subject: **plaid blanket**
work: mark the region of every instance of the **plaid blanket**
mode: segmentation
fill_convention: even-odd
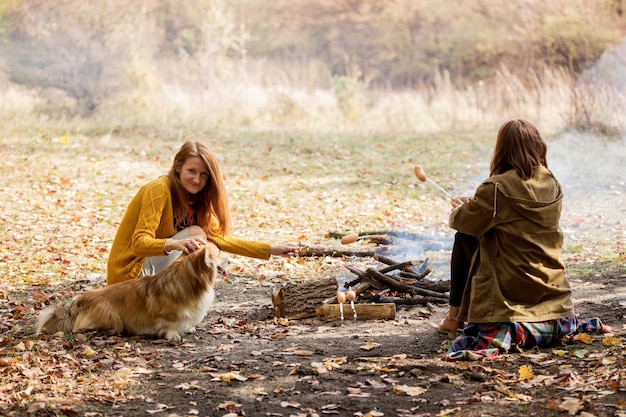
[[[494,358],[501,352],[507,352],[514,347],[521,348],[536,347],[548,347],[553,345],[562,338],[579,332],[594,333],[608,333],[610,329],[602,324],[599,318],[592,318],[585,321],[576,315],[559,319],[540,322],[469,323],[464,329],[457,331],[457,336],[452,345],[444,355],[444,359],[449,361],[468,360],[489,360]]]

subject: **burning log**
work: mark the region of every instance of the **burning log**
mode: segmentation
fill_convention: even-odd
[[[425,280],[421,278],[415,278],[416,274],[408,272],[400,272],[399,276],[404,279],[400,281],[415,286],[433,291],[445,293],[450,291],[450,280],[440,281]],[[421,275],[417,275],[418,277]]]
[[[376,290],[379,294],[373,294],[365,292],[357,292],[363,301],[386,303],[392,302],[397,305],[411,305],[441,302],[449,298],[445,293],[449,291],[450,281],[431,281],[422,279],[432,271],[428,266],[428,259],[421,261],[414,261],[398,262],[376,253],[373,258],[389,266],[377,270],[371,267],[364,271],[351,265],[345,265],[347,269],[358,277],[345,285],[354,286],[364,282],[370,284],[372,288]],[[404,294],[404,296],[388,296],[387,294],[390,290],[396,293]],[[421,265],[419,272],[413,272],[413,266]],[[394,275],[388,274],[397,270],[398,274]]]
[[[408,293],[412,295],[422,295],[432,297],[446,299],[446,301],[449,297],[440,292],[430,290],[421,288],[416,286],[402,283],[388,275],[382,273],[378,271],[373,268],[368,268],[366,272],[369,275],[382,282],[391,288],[400,291]]]

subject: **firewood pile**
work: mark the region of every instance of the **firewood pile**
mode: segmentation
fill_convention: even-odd
[[[383,247],[373,251],[368,248],[347,248],[343,244],[341,248],[323,247],[306,247],[301,249],[300,256],[339,256],[353,259],[358,258],[370,257],[382,265],[371,266],[371,262],[365,262],[366,266],[357,266],[356,262],[352,263],[346,262],[345,267],[349,273],[338,277],[303,283],[289,283],[275,289],[272,296],[276,316],[294,319],[321,316],[328,320],[344,318],[372,319],[395,318],[396,306],[424,305],[434,303],[447,303],[450,282],[426,279],[432,271],[428,259],[398,262],[382,254],[387,252]],[[396,240],[396,237],[383,234],[375,234],[375,245],[386,244]],[[353,290],[355,297],[344,306],[338,303],[338,297],[344,300],[346,292],[352,294]]]
[[[424,260],[399,262],[374,253],[373,258],[387,266],[380,268],[369,267],[363,270],[349,264],[344,266],[357,277],[353,281],[346,282],[343,286],[346,290],[350,288],[355,291],[360,302],[373,303],[393,303],[397,305],[411,305],[431,303],[447,303],[450,286],[450,281],[432,281],[424,278],[432,271],[428,264],[428,259]],[[337,291],[343,291],[339,287]]]

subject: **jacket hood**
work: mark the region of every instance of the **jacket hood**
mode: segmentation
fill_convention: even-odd
[[[487,182],[495,184],[494,217],[497,212],[497,199],[504,198],[519,215],[543,227],[558,224],[560,216],[563,194],[561,186],[549,170],[541,165],[533,169],[533,175],[529,180],[521,181],[519,176],[514,169],[492,177]]]

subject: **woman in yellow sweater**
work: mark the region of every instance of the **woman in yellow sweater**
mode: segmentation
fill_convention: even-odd
[[[288,256],[298,252],[298,245],[294,243],[269,244],[241,239],[230,236],[231,223],[227,195],[216,158],[206,146],[198,142],[187,141],[180,149],[167,176],[160,177],[144,185],[131,201],[121,222],[113,242],[107,265],[107,284],[112,284],[146,275],[154,274],[169,265],[184,253],[191,253],[206,244],[208,239],[214,242],[221,250],[239,255],[268,260],[271,255]]]

